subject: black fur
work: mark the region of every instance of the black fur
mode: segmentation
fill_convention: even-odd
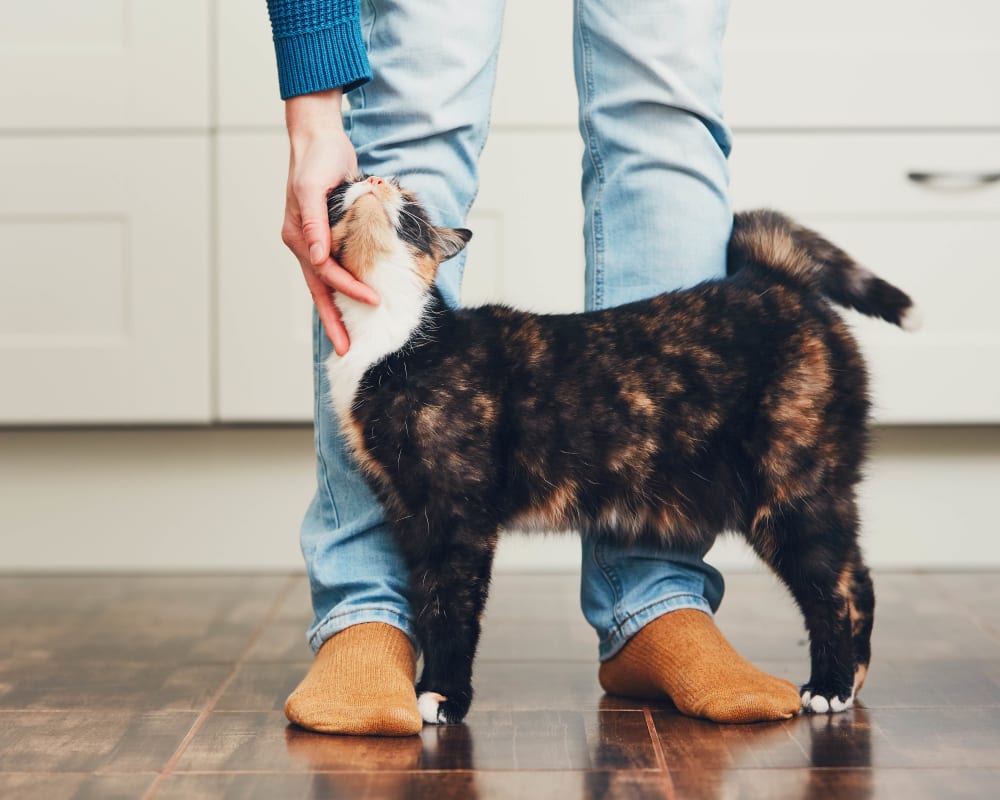
[[[639,541],[703,549],[722,531],[738,531],[785,582],[803,612],[811,643],[812,675],[803,690],[844,701],[869,663],[874,593],[859,547],[855,489],[868,442],[868,380],[858,348],[828,298],[896,322],[911,304],[905,294],[860,270],[841,249],[773,212],[737,216],[727,278],[620,307],[583,314],[537,315],[495,305],[463,310],[449,310],[435,290],[425,321],[405,347],[371,367],[360,384],[353,412],[358,452],[408,564],[425,668],[418,689],[442,694],[441,721],[458,722],[465,716],[472,698],[472,668],[499,530],[537,516],[545,528],[571,528],[628,545]],[[399,234],[425,254],[433,251],[426,214],[400,224]]]

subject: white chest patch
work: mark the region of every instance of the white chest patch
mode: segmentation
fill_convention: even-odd
[[[335,298],[350,338],[350,349],[343,357],[332,352],[325,364],[330,384],[330,399],[339,418],[345,427],[355,401],[358,387],[367,369],[384,357],[402,348],[411,337],[422,321],[429,298],[428,290],[414,270],[409,252],[401,243],[397,250],[381,260],[371,270],[365,281],[380,294],[381,304],[373,307],[339,294]]]

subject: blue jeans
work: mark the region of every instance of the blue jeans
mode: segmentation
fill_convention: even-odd
[[[729,135],[720,115],[721,47],[728,0],[576,0],[574,8],[574,58],[580,109],[579,126],[585,145],[582,186],[585,208],[587,309],[613,306],[723,275],[732,215],[727,194]],[[345,121],[364,173],[395,176],[419,195],[438,224],[461,226],[477,192],[477,162],[486,139],[504,0],[413,2],[406,0],[373,0],[361,3],[363,29],[375,78],[350,94],[351,110]],[[373,496],[345,450],[330,406],[324,365],[331,347],[318,322],[314,322],[315,418],[318,488],[303,524],[301,537],[316,617],[307,637],[314,651],[337,632],[356,623],[380,621],[397,627],[416,640],[408,600],[408,574]],[[633,547],[626,549],[587,539],[582,546],[581,604],[585,615],[598,634],[600,659],[609,659],[650,620],[681,607],[715,611],[723,594],[722,576],[703,561],[704,552],[668,551]],[[457,306],[464,259],[460,256],[443,265],[437,281],[448,302]]]

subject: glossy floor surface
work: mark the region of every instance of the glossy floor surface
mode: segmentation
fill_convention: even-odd
[[[567,575],[497,576],[476,671],[477,697],[465,726],[426,727],[420,737],[385,739],[317,735],[289,726],[281,713],[282,702],[310,663],[302,634],[310,616],[306,581],[302,576],[0,577],[0,798],[435,798],[760,798],[963,798],[1000,797],[1000,574],[904,574],[876,575],[877,607],[873,665],[859,707],[835,717],[800,717],[785,723],[725,726],[684,718],[667,704],[648,704],[604,696],[596,680],[596,641],[578,611],[576,578]],[[768,575],[731,575],[718,622],[740,651],[764,668],[800,683],[807,675],[807,649],[800,620],[790,600]]]

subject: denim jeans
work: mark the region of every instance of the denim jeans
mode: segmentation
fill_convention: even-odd
[[[574,7],[574,60],[580,112],[579,125],[585,146],[582,186],[585,208],[586,306],[591,309],[613,306],[723,275],[731,220],[726,159],[731,144],[720,110],[721,46],[729,0],[576,0]],[[375,79],[350,94],[351,110],[344,119],[364,173],[396,176],[420,197],[438,224],[461,226],[477,192],[477,162],[486,139],[503,12],[503,0],[412,2],[405,0],[361,0],[362,24]],[[314,651],[338,631],[360,622],[385,621],[415,638],[407,596],[407,571],[387,529],[378,504],[346,452],[330,407],[324,366],[331,344],[314,320],[315,419],[318,489],[303,523],[301,541],[311,585],[315,619],[307,637]],[[598,634],[600,659],[610,658],[647,622],[679,607],[715,611],[723,594],[722,576],[703,561],[704,553],[617,546],[585,538],[582,547],[581,604],[586,617]],[[448,302],[457,305],[464,259],[460,256],[443,265],[437,281]]]

